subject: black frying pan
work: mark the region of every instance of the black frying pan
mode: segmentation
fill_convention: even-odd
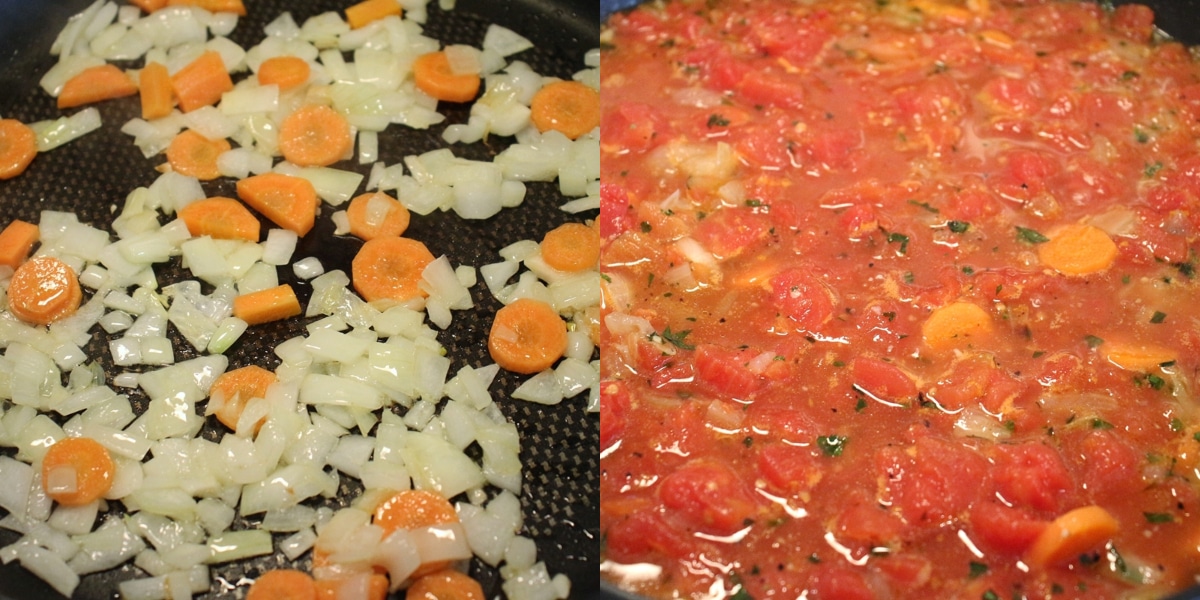
[[[502,373],[491,390],[504,412],[520,429],[524,470],[522,502],[527,534],[537,540],[539,560],[545,561],[551,573],[566,573],[573,582],[573,597],[590,597],[599,589],[598,418],[586,412],[582,397],[549,408],[505,399],[522,379]],[[37,158],[21,177],[0,183],[0,224],[18,218],[36,223],[41,209],[72,210],[84,221],[107,230],[113,216],[109,209],[136,187],[147,185],[155,178],[154,161],[147,161],[119,129],[122,122],[139,115],[136,97],[99,104],[105,128]],[[518,56],[540,73],[567,78],[582,66],[584,52],[598,46],[599,14],[594,0],[458,0],[456,9],[445,13],[430,2],[426,33],[444,42],[478,45],[489,22],[499,23],[531,39],[537,47]],[[53,101],[36,86],[40,77],[54,62],[47,50],[69,16],[85,8],[92,0],[0,0],[0,115],[28,122],[59,117]],[[595,218],[595,213],[571,216],[556,208],[564,201],[554,184],[532,183],[523,207],[507,211],[485,222],[466,222],[447,212],[414,218],[408,235],[424,241],[435,255],[447,254],[454,264],[480,265],[498,261],[497,250],[516,239],[539,239],[544,232],[567,220]],[[452,369],[491,362],[486,349],[487,328],[498,305],[481,286],[472,290],[477,309],[456,314],[454,324],[438,337],[455,361]],[[286,10],[299,22],[312,15],[352,5],[352,0],[246,0],[249,16],[242,18],[231,38],[246,48],[262,40],[262,26]],[[301,318],[253,329],[230,352],[230,369],[252,363],[272,368],[278,363],[272,352],[273,345],[304,330]],[[318,256],[327,270],[348,268],[360,241],[334,235],[326,206],[315,229],[301,243],[294,258]],[[440,126],[423,133],[393,127],[380,136],[380,159],[392,165],[406,156],[442,146]],[[50,599],[59,597],[50,587],[15,564],[0,567],[0,600]],[[119,581],[146,576],[130,564],[118,569],[85,577],[74,597],[81,600],[114,598]],[[281,554],[224,565],[213,572],[233,583],[288,562]],[[490,598],[500,596],[499,573],[475,559],[470,569]],[[455,154],[475,159],[487,159],[505,148],[506,142],[494,139],[486,143],[455,147]],[[204,186],[209,195],[234,196],[232,181],[217,181]],[[310,292],[307,284],[291,280],[290,269],[280,269],[281,282],[291,282],[304,304]],[[357,494],[356,482],[344,480],[341,494],[331,505],[342,506]],[[108,351],[98,335],[87,349],[91,358],[105,360]],[[223,591],[217,582],[206,598],[235,598],[242,591]],[[190,345],[176,336],[176,360],[190,358]],[[448,110],[448,123],[465,122],[468,109]],[[20,536],[0,529],[0,547],[12,543]],[[368,169],[349,162],[336,166],[366,173]],[[208,427],[201,435],[218,440],[216,427]],[[308,569],[308,555],[294,563],[299,568]],[[180,273],[168,267],[163,281]]]
[[[1144,4],[1154,9],[1156,25],[1167,34],[1188,45],[1200,45],[1200,0],[1112,0],[1115,5],[1135,3]],[[601,19],[605,20],[613,13],[628,9],[642,3],[642,0],[600,0]],[[638,600],[638,596],[617,588],[605,580],[602,585],[596,600]],[[1173,596],[1166,600],[1200,600],[1200,584]]]

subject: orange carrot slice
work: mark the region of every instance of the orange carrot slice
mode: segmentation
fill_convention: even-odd
[[[178,212],[178,216],[182,219],[193,236],[208,236],[219,239],[240,239],[252,242],[258,242],[260,238],[260,222],[240,201],[224,197],[210,197],[189,204]]]
[[[33,130],[20,121],[13,119],[0,119],[0,180],[10,179],[19,175],[25,171],[37,154],[37,138]]]
[[[6,266],[15,270],[25,261],[39,237],[39,226],[20,220],[13,220],[0,234],[0,266]]]
[[[229,12],[242,16],[246,16],[246,10],[242,0],[166,0],[166,5],[171,6],[179,5],[194,6],[202,8],[210,12]]]
[[[286,160],[300,166],[328,166],[342,159],[351,149],[353,142],[350,125],[344,117],[328,106],[320,105],[307,105],[296,110],[286,117],[280,125],[279,132],[279,148]]]
[[[345,9],[346,19],[352,29],[358,29],[374,21],[393,15],[399,16],[403,13],[400,4],[395,0],[365,0]]]
[[[61,109],[70,108],[105,100],[138,94],[138,87],[127,73],[112,64],[104,64],[85,69],[67,81],[63,86],[57,99],[57,107]]]
[[[233,82],[227,71],[220,54],[214,51],[206,51],[193,61],[181,69],[170,78],[172,88],[181,109],[186,112],[217,103],[223,94],[233,89]]]
[[[239,180],[236,185],[237,195],[258,212],[279,226],[292,231],[302,236],[308,233],[314,225],[318,202],[316,191],[308,180],[298,177],[276,173],[266,173]]]
[[[1072,224],[1053,234],[1050,240],[1037,246],[1038,256],[1042,263],[1059,272],[1068,275],[1083,275],[1104,271],[1112,265],[1118,254],[1117,246],[1104,231],[1092,225]]]
[[[221,405],[214,413],[218,420],[232,430],[235,430],[247,403],[254,398],[265,398],[268,389],[277,379],[274,373],[258,366],[250,365],[222,373],[214,382],[210,389],[210,398],[221,397]],[[256,431],[261,421],[255,427]]]
[[[1102,507],[1091,505],[1072,510],[1058,517],[1048,525],[1036,539],[1026,554],[1026,563],[1035,568],[1041,568],[1058,564],[1074,559],[1087,552],[1098,548],[1119,531],[1119,525],[1115,518]]]
[[[389,589],[389,582],[387,576],[377,573],[372,573],[369,578],[366,598],[356,598],[352,600],[386,600]],[[344,582],[344,578],[336,578],[332,579],[322,579],[316,581],[318,600],[348,600],[344,595],[339,594],[340,589]]]
[[[584,84],[574,81],[556,81],[542,87],[532,98],[530,118],[534,125],[543,132],[553,129],[562,133],[570,139],[574,140],[590,132],[600,124],[600,98],[598,92]]]
[[[385,533],[390,533],[398,529],[410,529],[459,522],[457,512],[447,499],[434,491],[410,489],[399,491],[377,505],[373,517],[373,523],[383,529]]]
[[[155,62],[151,62],[142,69],[139,76],[139,87],[142,119],[153,120],[168,116],[173,109],[171,78],[165,65]]]
[[[423,242],[401,237],[381,237],[367,241],[359,250],[352,262],[352,278],[355,289],[368,302],[384,301],[401,302],[427,295],[419,286],[423,270],[435,259]]]
[[[449,61],[444,51],[426,53],[418,57],[412,65],[414,80],[419,89],[435,99],[452,102],[469,102],[475,98],[481,83],[480,77],[472,74],[456,74],[451,70]]]
[[[250,587],[245,596],[245,600],[317,600],[317,591],[315,582],[311,576],[304,572],[291,569],[275,569],[264,573],[258,577]]]
[[[407,229],[410,222],[410,213],[400,202],[385,193],[378,192],[359,195],[352,200],[347,209],[350,233],[364,240],[368,240],[388,236],[392,237],[401,236]]]
[[[10,282],[8,292],[9,308],[13,315],[24,321],[39,325],[47,325],[77,311],[82,299],[82,292],[77,277],[70,267],[58,259],[50,256],[39,256],[28,260],[16,269]]]
[[[1178,354],[1174,349],[1156,344],[1139,344],[1120,341],[1107,341],[1098,348],[1102,356],[1111,363],[1123,369],[1139,372],[1151,372],[1157,370],[1164,364],[1177,360]]]
[[[42,470],[42,481],[48,495],[58,503],[67,506],[85,505],[103,496],[111,487],[115,471],[115,466],[106,448],[91,438],[64,438],[49,447],[43,459]],[[66,489],[59,489],[59,483],[65,483]]]
[[[250,325],[255,325],[284,319],[301,314],[302,310],[297,297],[291,285],[284,284],[276,287],[238,296],[233,300],[233,314]]]
[[[418,577],[406,591],[405,600],[486,600],[480,583],[467,575],[452,569],[444,569]]]
[[[990,336],[995,328],[990,316],[983,308],[968,302],[957,302],[935,309],[922,326],[922,334],[926,345],[936,350],[959,347],[978,342]]]
[[[514,301],[496,312],[489,334],[488,347],[492,358],[501,368],[523,374],[537,373],[551,367],[564,353],[567,345],[566,324],[555,310],[546,302],[524,298]]]
[[[217,165],[218,156],[231,149],[231,144],[226,139],[210,139],[191,129],[187,129],[176,135],[166,150],[167,159],[171,167],[175,172],[202,180],[212,180],[217,178],[221,175]]]
[[[577,272],[596,267],[600,256],[600,237],[598,231],[582,223],[566,223],[546,233],[540,245],[542,257],[549,266],[562,271]]]
[[[167,0],[129,0],[129,3],[140,8],[147,13],[152,13],[166,6],[167,4]]]
[[[258,82],[262,85],[277,85],[281,91],[290,89],[306,82],[310,78],[311,69],[308,62],[296,56],[276,56],[263,61],[259,67],[257,75]]]

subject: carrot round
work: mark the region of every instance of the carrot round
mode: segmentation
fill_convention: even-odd
[[[57,99],[57,107],[61,109],[70,108],[105,100],[138,94],[138,88],[130,76],[118,67],[108,63],[85,69],[64,83]]]
[[[14,270],[20,266],[28,256],[32,248],[39,238],[39,230],[38,226],[15,218],[0,234],[0,266],[6,266]]]
[[[546,233],[540,245],[542,257],[549,266],[562,271],[577,272],[593,268],[597,265],[600,255],[600,235],[595,229],[581,223],[573,223],[564,224]]]
[[[59,504],[70,506],[77,506],[87,504],[103,496],[111,487],[115,471],[115,466],[106,448],[98,442],[89,437],[63,438],[49,447],[43,459],[42,470],[42,481],[48,495]],[[73,491],[61,491],[56,488],[64,478]]]
[[[298,299],[290,285],[284,284],[276,287],[235,297],[233,301],[233,315],[241,319],[250,325],[255,325],[284,319],[301,314],[302,310]]]
[[[491,357],[499,366],[507,370],[524,374],[536,373],[549,368],[564,354],[567,345],[566,324],[555,310],[546,302],[524,298],[515,301],[497,311],[489,333],[488,346]]]
[[[306,235],[314,225],[316,212],[319,200],[314,187],[308,180],[298,177],[271,172],[245,178],[236,183],[237,196],[272,222],[301,236]]]
[[[530,118],[534,125],[543,132],[553,129],[574,140],[590,132],[600,124],[600,98],[598,92],[584,84],[574,81],[556,81],[542,87],[532,98]]]
[[[957,302],[935,309],[922,326],[922,333],[925,344],[934,349],[943,349],[968,345],[990,336],[994,329],[990,315],[982,308],[969,302]]]
[[[370,23],[392,15],[400,16],[403,12],[398,0],[365,0],[345,9],[346,20],[352,29],[358,29]]]
[[[9,310],[19,319],[33,324],[46,325],[74,313],[82,301],[82,292],[76,275],[71,268],[60,260],[50,256],[38,256],[27,261],[17,268],[10,282],[8,292]]]
[[[1112,265],[1118,254],[1117,246],[1104,231],[1091,225],[1073,224],[1065,227],[1053,235],[1050,240],[1038,246],[1038,256],[1042,263],[1059,272],[1068,275],[1084,275],[1104,271]]]
[[[410,213],[400,202],[385,193],[377,192],[359,195],[350,202],[347,211],[350,233],[364,240],[370,240],[379,237],[400,237],[407,229],[410,222]]]
[[[1115,518],[1100,506],[1090,505],[1072,510],[1056,518],[1041,532],[1029,549],[1026,556],[1026,562],[1035,569],[1062,563],[1076,558],[1082,554],[1099,547],[1119,531],[1119,525]]]
[[[0,179],[4,180],[13,178],[23,173],[35,157],[37,153],[37,138],[33,130],[23,123],[14,119],[0,119]]]
[[[192,236],[208,236],[219,239],[240,239],[252,242],[258,242],[260,237],[260,222],[240,201],[224,197],[211,197],[190,203],[178,212],[178,216],[182,219]]]
[[[171,6],[180,5],[200,7],[210,12],[228,12],[243,16],[247,15],[243,0],[166,0],[166,5]]]
[[[349,151],[353,142],[350,125],[343,116],[328,106],[320,105],[308,105],[300,108],[285,117],[279,128],[279,147],[285,159],[299,166],[328,166],[342,159]]]
[[[1112,364],[1126,370],[1141,372],[1148,372],[1156,370],[1162,365],[1176,360],[1179,356],[1176,351],[1167,347],[1151,344],[1135,344],[1119,342],[1107,342],[1099,347],[1101,355]]]
[[[469,102],[475,98],[481,83],[480,77],[473,74],[455,74],[451,69],[449,61],[444,51],[439,51],[421,55],[414,61],[412,68],[415,84],[422,91],[435,99],[453,102]]]
[[[170,75],[166,66],[156,62],[149,62],[141,71],[139,77],[139,87],[142,119],[153,120],[168,116],[173,108],[173,99]]]
[[[458,522],[457,512],[447,499],[434,491],[410,489],[400,491],[378,504],[374,512],[373,523],[383,529],[385,533],[390,533],[398,529],[409,529]]]
[[[224,93],[233,89],[233,82],[219,53],[215,51],[206,51],[193,61],[178,71],[170,78],[172,89],[182,110],[188,112],[206,106],[216,104]]]
[[[345,600],[345,597],[338,592],[345,581],[344,578],[316,580],[317,600]],[[365,598],[354,600],[386,600],[389,589],[389,581],[386,575],[373,573],[369,576],[367,594]]]
[[[316,600],[317,595],[316,583],[308,573],[291,569],[275,569],[264,573],[256,579],[247,592],[245,600]]]
[[[187,129],[176,135],[169,145],[166,151],[167,158],[172,170],[178,173],[194,177],[200,180],[212,180],[221,176],[217,164],[218,157],[231,149],[231,144],[226,139],[210,139],[191,129]]]
[[[423,242],[401,237],[380,237],[365,242],[352,261],[352,278],[355,289],[368,302],[385,301],[402,302],[427,295],[419,286],[424,269],[435,259]]]
[[[290,89],[306,82],[310,78],[311,68],[307,61],[295,56],[285,55],[270,58],[262,62],[257,73],[258,82],[262,85],[277,85],[281,91]]]
[[[166,6],[167,4],[167,0],[129,0],[129,3],[140,8],[147,13],[152,13]]]
[[[451,569],[445,569],[418,577],[407,590],[405,600],[486,600],[480,583],[464,573]]]
[[[256,365],[250,365],[230,371],[226,371],[215,380],[210,389],[210,398],[220,397],[222,404],[214,413],[218,420],[232,430],[236,430],[238,422],[247,403],[254,398],[264,398],[268,389],[277,379],[274,373]]]

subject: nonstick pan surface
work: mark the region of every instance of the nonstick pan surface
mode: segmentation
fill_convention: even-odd
[[[539,406],[507,398],[523,379],[501,372],[491,390],[505,415],[518,426],[522,440],[524,534],[534,538],[550,572],[569,575],[574,597],[589,597],[599,589],[598,418],[586,412],[585,398],[569,399],[556,406]],[[153,182],[160,157],[148,161],[118,128],[139,113],[137,97],[105,102],[98,106],[105,123],[102,129],[38,157],[22,176],[0,183],[0,223],[17,218],[36,223],[42,209],[73,211],[82,220],[106,231],[128,192]],[[599,14],[594,0],[458,0],[455,10],[443,11],[430,1],[426,34],[446,44],[462,43],[478,46],[489,23],[499,23],[534,41],[536,47],[511,58],[525,61],[539,73],[567,78],[582,67],[585,51],[599,46]],[[43,2],[0,0],[0,116],[28,122],[60,117],[53,100],[36,83],[55,61],[47,50],[69,16],[85,8],[91,0]],[[524,204],[485,221],[465,221],[448,212],[414,217],[408,235],[425,242],[435,255],[447,254],[453,264],[481,265],[498,261],[497,250],[518,239],[535,239],[564,221],[595,218],[596,214],[570,215],[557,208],[565,201],[554,184],[530,183]],[[453,325],[438,336],[453,360],[452,370],[491,363],[485,342],[492,315],[499,306],[482,285],[472,289],[476,309],[456,313]],[[263,25],[289,10],[297,22],[325,11],[340,11],[354,2],[347,0],[246,0],[248,15],[240,20],[230,39],[247,48],[261,41]],[[303,318],[254,327],[228,353],[231,368],[252,364],[273,368],[278,362],[272,351],[275,344],[304,332]],[[360,241],[332,234],[331,208],[325,205],[314,230],[302,240],[292,260],[315,255],[328,270],[348,268]],[[393,126],[380,136],[380,160],[390,165],[407,156],[442,147],[441,125],[422,132]],[[244,594],[245,586],[233,588],[242,577],[252,578],[267,569],[290,564],[278,554],[214,567],[212,588],[205,598],[234,598]],[[14,563],[0,567],[0,600],[60,598],[50,587]],[[81,600],[115,598],[118,582],[147,575],[129,565],[85,577],[74,597]],[[510,142],[493,138],[485,143],[453,146],[456,156],[490,160]],[[500,596],[499,574],[476,559],[469,567],[489,598]],[[344,506],[361,491],[356,481],[344,478],[340,493],[330,506]],[[308,285],[293,278],[289,269],[280,269],[281,283],[292,283],[303,305],[311,292]],[[232,179],[205,183],[206,194],[235,197]],[[87,349],[90,358],[104,362],[109,356],[100,332]],[[160,284],[186,277],[175,262],[159,270]],[[445,108],[448,123],[465,123],[470,107]],[[192,358],[190,346],[173,331],[177,360]],[[349,160],[334,166],[366,173],[370,168]],[[14,542],[20,536],[0,529],[0,547]],[[201,435],[216,441],[221,432],[210,424]],[[307,570],[307,554],[290,565]],[[136,408],[145,398],[131,393]]]

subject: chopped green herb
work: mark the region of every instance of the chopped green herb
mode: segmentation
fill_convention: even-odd
[[[893,232],[887,235],[887,243],[899,243],[900,247],[898,253],[902,255],[906,253],[909,241],[910,241],[908,236],[903,234]]]
[[[753,444],[753,438],[754,437],[748,436],[743,439],[743,445],[746,447],[751,447]]]
[[[768,520],[766,524],[770,527],[777,527],[787,522],[787,517],[779,517]]]
[[[1065,590],[1062,585],[1057,583],[1053,583],[1051,587],[1051,591],[1052,595],[1059,595],[1064,594]]]
[[[914,283],[915,279],[914,274],[910,271],[903,274],[903,279],[906,283],[910,284]]]
[[[1034,229],[1018,226],[1016,227],[1018,239],[1033,244],[1038,244],[1047,242],[1050,239]]]
[[[672,332],[669,326],[662,332],[661,336],[664,340],[681,349],[686,350],[694,350],[695,346],[685,342],[686,337],[691,333],[691,330],[683,330],[676,332]]]
[[[649,233],[652,231],[652,227],[650,223],[643,220],[640,224],[640,228],[643,233]]]
[[[825,455],[833,457],[839,456],[843,453],[847,440],[846,436],[831,435],[827,436],[818,436],[817,443]]]
[[[1162,161],[1157,161],[1152,164],[1146,164],[1143,170],[1143,174],[1145,178],[1153,178],[1163,167]]]
[[[1183,276],[1190,278],[1195,275],[1195,264],[1189,261],[1189,262],[1174,263],[1173,265]]]
[[[970,223],[965,221],[952,220],[947,222],[947,226],[952,232],[957,233],[963,233],[967,231],[970,227]]]
[[[1161,377],[1155,374],[1151,373],[1146,375],[1145,379],[1152,389],[1157,390],[1161,390],[1165,385],[1165,380]]]
[[[736,592],[735,592],[730,596],[730,600],[754,600],[753,596],[749,594],[749,593],[744,586],[739,585]]]
[[[894,321],[896,317],[897,313],[894,311],[889,311],[881,313],[890,321]]]
[[[1092,335],[1086,335],[1084,340],[1088,347],[1093,349],[1103,344],[1104,340],[1098,336]]]
[[[808,558],[809,562],[815,564],[817,564],[821,562],[820,558],[816,553],[812,553]]]
[[[1143,512],[1144,516],[1148,523],[1157,524],[1170,523],[1174,523],[1174,516],[1168,513]]]
[[[937,208],[931,205],[927,202],[921,202],[914,199],[909,199],[908,202],[909,204],[923,208],[927,211],[935,214],[939,212]]]
[[[1121,280],[1122,284],[1128,285],[1131,281],[1131,276],[1126,274],[1122,276]]]
[[[1032,354],[1032,358],[1039,358],[1044,355],[1045,355],[1045,351],[1042,351],[1038,350],[1040,351],[1036,351]]]
[[[969,276],[974,274],[974,268],[968,265],[967,266],[963,266],[961,270],[965,274]]]
[[[1140,144],[1147,144],[1150,140],[1150,136],[1144,131],[1140,127],[1135,127],[1134,132],[1134,136],[1136,141]]]
[[[982,562],[970,561],[969,566],[969,579],[975,579],[987,573],[988,571],[988,565]]]
[[[1167,315],[1164,313],[1159,311],[1155,311],[1151,317],[1149,322],[1155,324],[1159,324],[1163,323]]]
[[[989,589],[983,593],[980,600],[999,600],[1000,598],[998,594],[992,589]]]
[[[708,117],[707,126],[708,128],[717,127],[725,127],[730,125],[730,121],[719,114],[714,113]]]
[[[749,198],[745,200],[745,205],[748,207],[759,207],[763,206],[763,202],[757,198]]]
[[[1128,70],[1123,72],[1121,78],[1124,81],[1128,81],[1140,77],[1140,75],[1137,71]]]
[[[860,412],[865,409],[868,405],[865,399],[861,397],[859,397],[856,403],[855,408],[855,412]]]
[[[1197,431],[1197,432],[1193,434],[1193,439],[1198,442],[1200,442],[1200,431]]]
[[[1005,420],[1002,424],[1005,429],[1011,433],[1015,431],[1016,427],[1015,421],[1008,419],[1010,420]]]
[[[647,287],[648,287],[652,286],[655,278],[655,274],[653,273],[649,273],[647,277]]]
[[[612,283],[612,279],[609,275],[605,273],[601,273],[600,275],[603,280],[608,283]]]
[[[836,368],[841,368],[845,367],[845,363],[840,360],[836,360],[832,362],[832,366]]]
[[[1114,427],[1111,423],[1104,420],[1100,418],[1092,418],[1091,425],[1092,429],[1111,429]]]
[[[1184,430],[1185,426],[1181,418],[1176,417],[1171,419],[1169,426],[1172,432],[1180,432]]]

